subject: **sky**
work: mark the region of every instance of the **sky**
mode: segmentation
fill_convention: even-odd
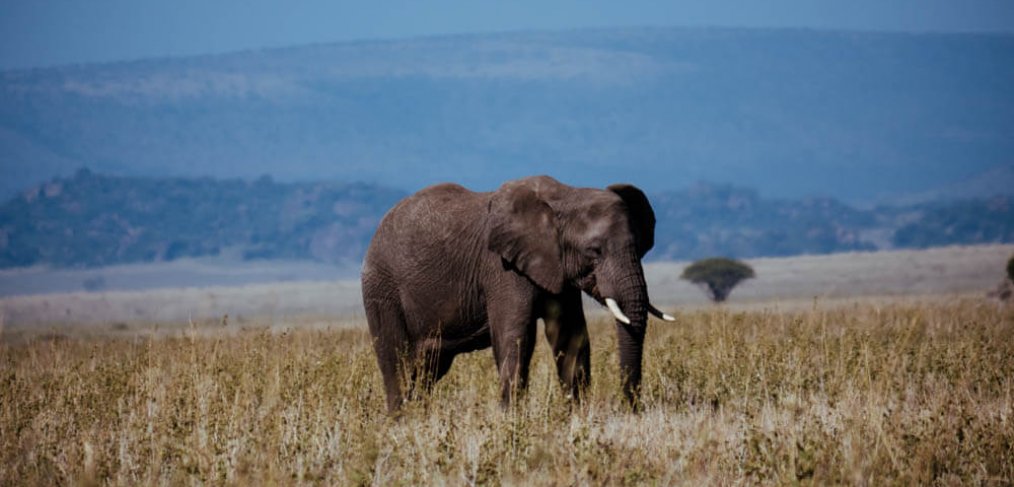
[[[173,56],[185,56],[294,45],[369,39],[407,38],[432,35],[527,30],[556,30],[601,27],[653,26],[782,27],[874,31],[995,32],[1014,33],[1014,0],[669,0],[636,0],[620,2],[613,0],[549,1],[541,0],[387,0],[383,1],[305,0],[273,1],[257,0],[0,0],[0,68],[5,70]]]

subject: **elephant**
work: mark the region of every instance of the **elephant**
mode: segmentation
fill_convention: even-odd
[[[500,382],[501,406],[508,407],[516,394],[525,390],[537,332],[537,320],[542,317],[560,382],[568,396],[579,402],[590,381],[590,345],[581,296],[582,291],[607,307],[615,317],[623,395],[630,406],[638,409],[643,349],[648,313],[670,321],[674,319],[650,305],[641,260],[654,244],[655,214],[644,192],[630,184],[616,184],[604,189],[570,187],[548,176],[534,176],[507,182],[493,192],[474,192],[452,182],[430,186],[400,201],[383,217],[366,252],[362,270],[362,292],[368,325],[384,384],[388,411],[396,414],[417,385],[427,391],[448,372],[456,355],[492,347]]]

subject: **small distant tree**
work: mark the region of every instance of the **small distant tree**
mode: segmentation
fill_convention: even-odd
[[[734,287],[744,280],[755,277],[755,272],[749,265],[733,259],[717,257],[700,260],[684,269],[681,278],[702,287],[711,299],[716,303],[725,301]]]
[[[91,292],[101,291],[105,289],[106,285],[106,282],[103,276],[94,276],[96,277],[87,278],[83,280],[82,284],[85,290]]]
[[[997,287],[997,288],[988,292],[987,296],[998,299],[1002,302],[1009,301],[1014,295],[1014,254],[1007,260],[1006,271],[1006,276]]]

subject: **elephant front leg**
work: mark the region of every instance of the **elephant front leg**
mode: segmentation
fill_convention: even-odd
[[[526,388],[530,363],[534,347],[536,327],[536,318],[533,312],[534,300],[517,292],[503,291],[493,295],[496,299],[490,299],[487,306],[492,348],[499,374],[502,407],[507,408],[518,395]]]
[[[526,388],[529,374],[529,369],[534,347],[536,326],[534,320],[530,318],[528,323],[509,327],[493,338],[493,350],[499,374],[501,398],[501,406],[506,410]]]
[[[534,347],[536,331],[536,311],[537,297],[540,291],[525,277],[512,273],[503,273],[493,280],[486,289],[486,308],[492,348],[499,374],[501,395],[501,406],[506,409],[526,388],[529,372],[529,367]]]
[[[547,300],[544,313],[545,333],[552,350],[561,386],[575,401],[580,402],[581,396],[590,384],[590,342],[579,289],[566,290],[559,298]]]

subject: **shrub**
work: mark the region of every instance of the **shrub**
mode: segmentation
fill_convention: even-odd
[[[746,279],[755,277],[754,271],[749,265],[733,259],[718,257],[699,260],[685,269],[680,277],[702,287],[711,299],[716,303],[725,301],[732,289],[742,281]]]

